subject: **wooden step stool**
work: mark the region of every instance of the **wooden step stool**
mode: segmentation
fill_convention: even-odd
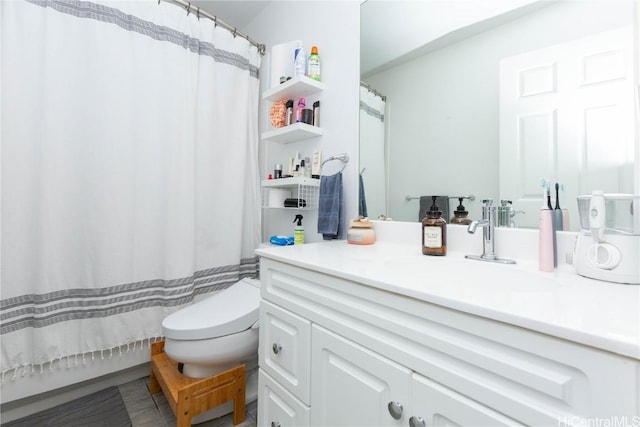
[[[181,374],[178,369],[178,363],[169,358],[164,351],[164,340],[152,344],[151,351],[151,369],[149,385],[150,393],[154,394],[162,390],[177,420],[177,427],[191,427],[191,418],[197,415],[233,399],[234,405],[233,425],[243,423],[245,416],[246,369],[244,364],[240,365],[207,378],[200,379],[187,377]]]

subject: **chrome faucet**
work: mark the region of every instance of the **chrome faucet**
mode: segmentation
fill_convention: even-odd
[[[493,203],[493,199],[484,199],[482,209],[482,220],[475,220],[470,223],[467,230],[470,234],[474,234],[478,226],[483,228],[483,255],[466,255],[465,257],[469,259],[479,260],[502,263],[505,264],[516,264],[514,260],[502,258],[498,257],[495,253],[495,238],[496,216],[496,207],[492,205]]]

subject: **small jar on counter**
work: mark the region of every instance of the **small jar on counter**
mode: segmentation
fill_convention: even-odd
[[[349,244],[367,245],[374,244],[376,240],[375,230],[373,228],[373,224],[367,217],[360,217],[351,221],[351,227],[347,233],[347,240]]]

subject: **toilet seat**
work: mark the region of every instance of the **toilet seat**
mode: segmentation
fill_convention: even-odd
[[[248,329],[258,321],[260,295],[259,282],[254,279],[243,279],[233,285],[203,300],[174,312],[165,318],[162,323],[163,331],[166,338],[177,340],[199,340],[220,337],[240,332]]]

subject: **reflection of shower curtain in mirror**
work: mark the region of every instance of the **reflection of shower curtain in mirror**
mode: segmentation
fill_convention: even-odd
[[[136,350],[162,334],[161,321],[170,312],[200,296],[226,287],[242,277],[255,276],[258,268],[254,250],[259,243],[259,184],[257,154],[258,72],[261,57],[247,41],[170,3],[97,1],[91,2],[19,1],[0,3],[0,34],[2,38],[2,188],[1,363],[2,379],[62,372],[122,354],[122,346]]]
[[[360,171],[364,171],[363,178],[368,216],[375,219],[382,214],[387,215],[387,183],[385,153],[386,149],[385,138],[385,112],[386,102],[364,87],[360,87]]]

